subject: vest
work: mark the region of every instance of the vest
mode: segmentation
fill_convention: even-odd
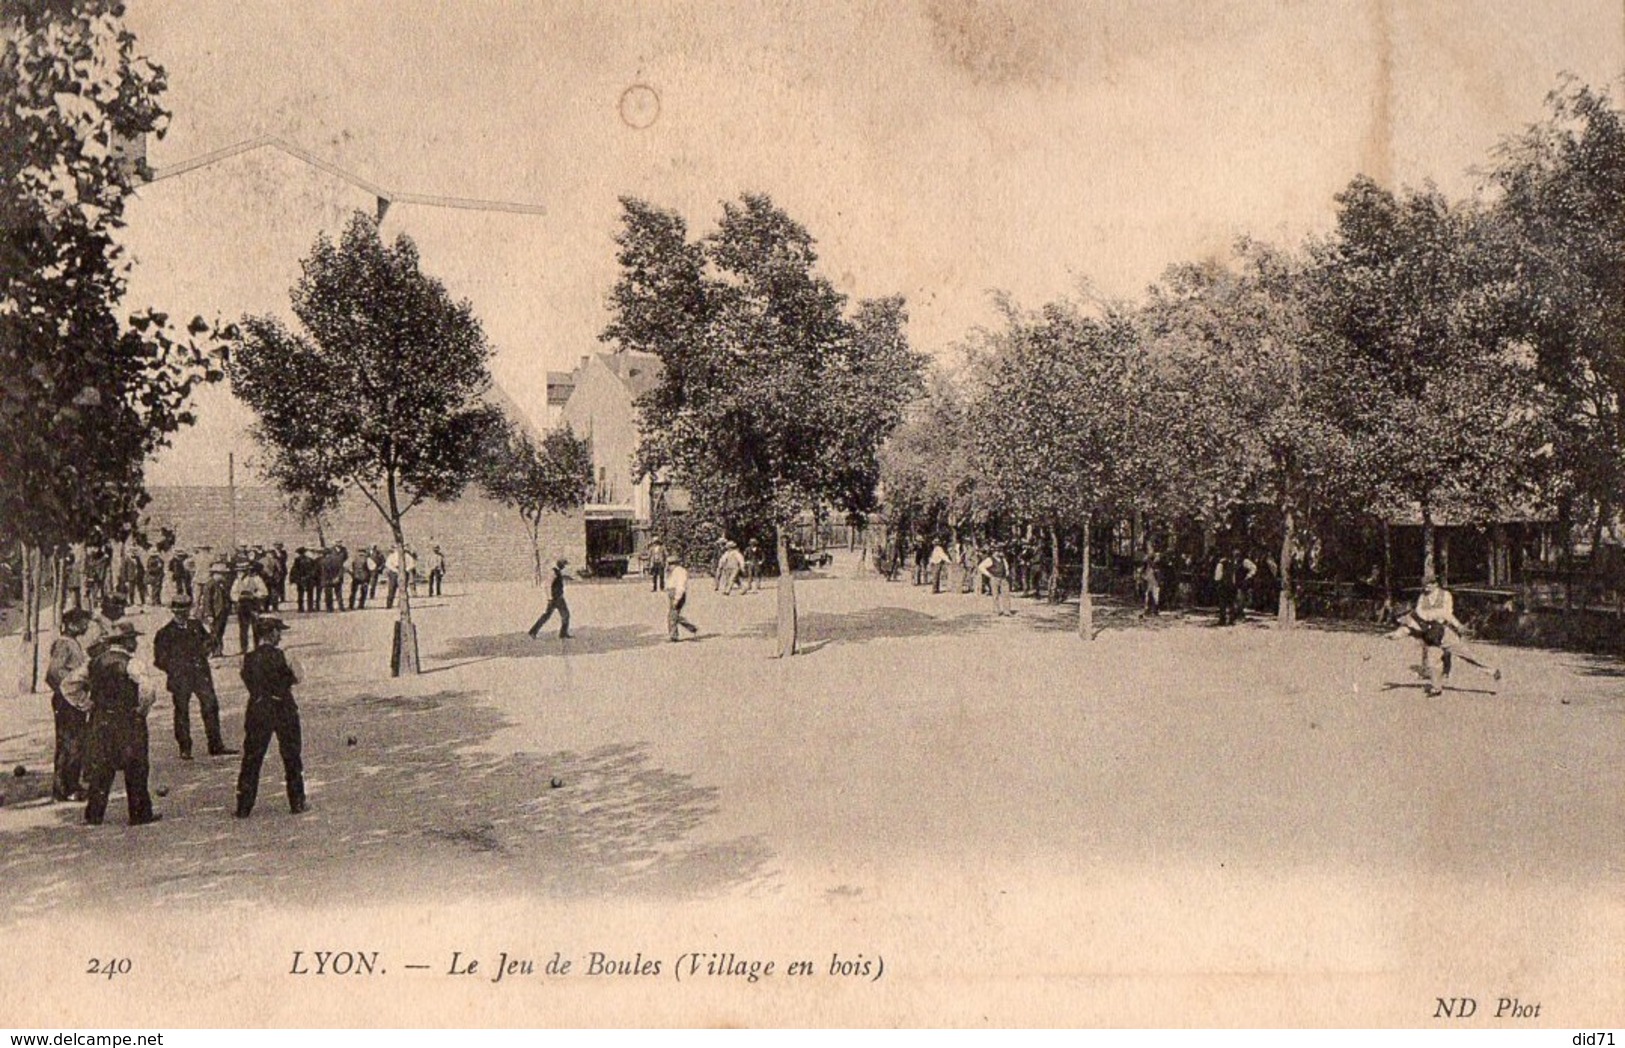
[[[91,659],[89,674],[89,694],[94,712],[106,715],[133,716],[138,712],[140,700],[138,684],[127,674],[129,654],[119,650],[106,650]]]

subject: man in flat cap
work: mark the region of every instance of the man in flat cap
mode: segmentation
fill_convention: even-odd
[[[533,625],[528,632],[533,639],[537,638],[541,630],[556,611],[560,614],[561,622],[559,637],[568,640],[571,636],[569,631],[570,613],[564,596],[567,559],[560,556],[555,563],[550,586],[550,600],[544,612]]]
[[[157,698],[156,688],[144,663],[134,657],[139,632],[125,619],[114,624],[110,632],[90,647],[89,680],[90,712],[87,747],[88,767],[88,795],[84,821],[95,826],[103,822],[114,778],[120,772],[124,775],[130,826],[156,822],[162,817],[154,813],[148,786],[149,759],[146,715]]]
[[[287,625],[277,616],[263,615],[256,620],[257,646],[245,655],[241,675],[248,692],[243,753],[236,795],[235,817],[248,818],[255,804],[261,767],[273,735],[275,735],[284,767],[286,789],[291,812],[296,815],[306,811],[302,758],[301,725],[292,687],[301,680],[300,668],[280,648],[280,639]]]
[[[193,744],[190,725],[190,699],[196,695],[206,737],[208,753],[212,756],[237,753],[225,745],[221,733],[219,703],[213,683],[209,660],[211,640],[208,630],[201,622],[190,617],[193,601],[182,593],[170,602],[173,619],[154,634],[153,661],[156,668],[165,674],[174,709],[174,734],[182,760],[193,760]]]

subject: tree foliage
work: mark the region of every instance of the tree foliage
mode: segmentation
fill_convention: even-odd
[[[593,464],[590,440],[576,437],[569,426],[548,432],[539,443],[526,434],[511,427],[499,435],[481,468],[480,485],[492,498],[516,509],[524,520],[531,543],[535,581],[539,584],[544,579],[539,531],[545,514],[566,512],[584,504],[593,486]]]
[[[1556,483],[1559,497],[1576,496],[1589,502],[1598,523],[1625,504],[1625,260],[1625,111],[1606,93],[1569,80],[1549,96],[1547,119],[1501,144],[1492,180],[1501,193],[1492,213],[1493,231],[1499,235],[1498,272],[1509,330],[1534,349],[1539,383],[1554,397],[1554,461],[1562,466]]]
[[[291,293],[292,310],[302,329],[294,332],[275,316],[245,317],[230,369],[234,393],[256,412],[255,437],[267,454],[261,470],[283,491],[325,506],[343,489],[357,490],[376,508],[390,528],[398,551],[404,547],[403,519],[420,501],[455,499],[472,478],[504,422],[500,409],[483,399],[491,384],[488,363],[492,350],[468,301],[454,301],[440,282],[421,272],[417,248],[406,235],[384,244],[372,217],[357,211],[338,242],[319,236]],[[410,626],[409,600],[402,599],[402,623]]]
[[[1544,410],[1528,357],[1503,322],[1484,216],[1472,205],[1452,203],[1433,189],[1398,194],[1358,178],[1338,198],[1340,209],[1335,234],[1316,247],[1319,315],[1339,347],[1338,365],[1344,376],[1344,423],[1359,443],[1362,463],[1377,489],[1372,503],[1387,510],[1416,508],[1426,533],[1424,573],[1432,569],[1432,526],[1441,511],[1484,514],[1518,501],[1543,438]]]
[[[0,492],[0,520],[10,536],[37,545],[123,537],[134,527],[144,501],[143,464],[176,431],[193,420],[186,407],[196,384],[219,378],[213,330],[199,318],[178,332],[165,314],[148,308],[120,323],[118,314],[131,264],[117,240],[126,201],[142,169],[126,160],[119,144],[164,131],[168,117],[161,104],[165,74],[140,54],[134,36],[122,25],[123,5],[105,0],[72,3],[17,0],[0,19],[5,51],[0,60]]]
[[[623,200],[623,227],[617,238],[621,275],[609,299],[613,318],[603,337],[620,348],[652,351],[663,363],[660,385],[641,399],[640,469],[661,475],[690,490],[695,512],[725,522],[760,521],[777,530],[780,567],[780,654],[794,653],[795,617],[785,529],[800,513],[870,509],[878,476],[876,447],[901,420],[904,407],[919,389],[922,360],[906,343],[906,310],[900,298],[864,301],[849,313],[846,298],[816,271],[817,255],[809,232],[764,195],[749,194],[725,205],[716,231],[693,242],[681,217],[637,200]]]

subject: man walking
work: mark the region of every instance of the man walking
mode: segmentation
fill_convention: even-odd
[[[568,639],[572,636],[569,632],[570,614],[565,598],[565,569],[568,563],[567,559],[561,557],[556,561],[550,585],[550,599],[545,611],[528,631],[531,638],[535,639],[556,610],[561,615],[560,639]]]
[[[236,792],[235,817],[248,818],[255,804],[261,768],[273,734],[277,740],[284,767],[286,791],[291,813],[297,815],[307,810],[303,773],[301,725],[292,687],[301,680],[299,667],[280,650],[280,638],[287,625],[276,616],[262,616],[256,623],[257,647],[244,658],[241,675],[248,692],[242,762]]]
[[[214,687],[209,662],[210,638],[202,623],[189,617],[193,602],[183,594],[171,601],[172,621],[158,630],[154,637],[153,662],[157,669],[165,674],[174,709],[174,734],[182,760],[193,760],[193,744],[190,726],[190,700],[195,694],[204,728],[208,753],[212,756],[232,754],[238,751],[226,747],[221,733],[219,703]]]
[[[677,642],[680,638],[679,627],[692,634],[697,632],[697,626],[687,620],[682,614],[686,601],[689,577],[682,558],[675,556],[671,558],[666,581],[669,604],[668,611],[668,629],[671,642]]]
[[[738,583],[745,564],[744,557],[733,540],[728,540],[718,563],[718,577],[715,585],[721,592],[724,597],[730,596],[733,589]]]
[[[157,693],[144,664],[133,657],[139,633],[129,621],[119,621],[108,635],[91,646],[89,673],[89,695],[92,708],[88,728],[88,795],[84,821],[94,826],[103,823],[115,775],[124,774],[130,826],[157,822],[162,817],[153,813],[148,784],[149,767],[147,717]]]

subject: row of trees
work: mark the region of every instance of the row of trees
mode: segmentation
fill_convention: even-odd
[[[111,0],[82,0],[73,4],[36,0],[13,0],[0,13],[0,334],[0,542],[24,548],[24,636],[34,641],[27,686],[39,687],[38,633],[45,554],[61,546],[94,541],[121,541],[133,531],[145,500],[142,469],[148,457],[192,418],[186,408],[194,386],[220,378],[220,352],[229,334],[196,318],[181,332],[153,308],[120,318],[130,262],[116,242],[127,198],[145,166],[123,147],[146,134],[161,136],[169,118],[161,103],[165,72],[142,57],[122,21],[122,5]]]
[[[1417,512],[1424,526],[1425,571],[1433,571],[1433,524],[1444,515],[1486,518],[1512,507],[1543,507],[1600,528],[1625,502],[1625,125],[1620,109],[1606,94],[1570,82],[1551,95],[1547,119],[1499,147],[1483,193],[1453,201],[1432,187],[1396,192],[1359,177],[1339,195],[1335,230],[1291,250],[1243,240],[1230,259],[1174,266],[1140,303],[1060,301],[1031,312],[1002,301],[1002,324],[968,339],[958,367],[939,369],[881,455],[887,509],[895,524],[960,530],[1035,525],[1048,532],[1058,568],[1060,534],[1099,519],[1197,520],[1214,528],[1239,506],[1271,505],[1279,516],[1282,622],[1295,618],[1290,574],[1304,529],[1363,513]],[[1086,576],[1079,631],[1093,634]]]
[[[404,235],[385,243],[372,216],[357,211],[337,242],[323,234],[316,242],[290,295],[297,330],[274,316],[245,317],[228,365],[234,393],[255,412],[254,436],[265,452],[261,470],[304,516],[321,517],[350,492],[363,497],[389,526],[398,561],[404,564],[407,514],[421,502],[455,500],[471,482],[519,511],[530,537],[536,577],[541,578],[540,524],[543,516],[582,505],[593,479],[590,447],[566,428],[536,440],[491,402],[490,345],[469,301],[453,299],[441,282],[422,271],[416,245]],[[418,648],[409,590],[403,589],[391,657],[392,674],[418,673]]]

